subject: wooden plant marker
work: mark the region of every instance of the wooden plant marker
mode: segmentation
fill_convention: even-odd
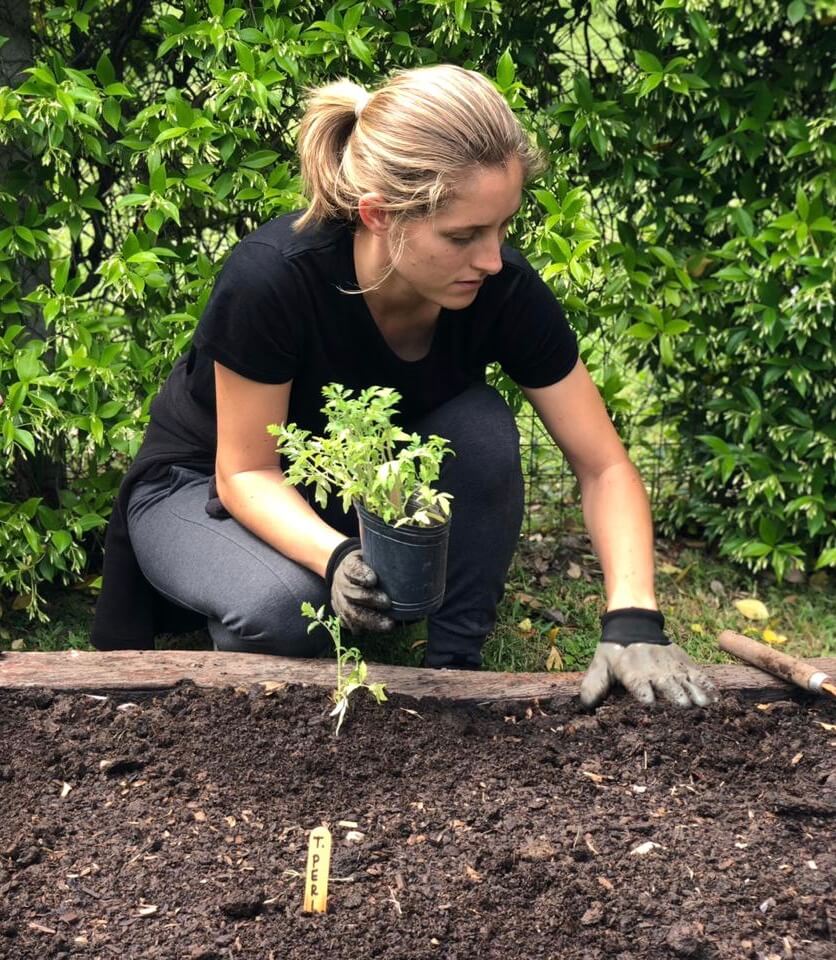
[[[332,839],[331,834],[327,827],[321,826],[312,830],[310,837],[306,873],[304,904],[304,912],[325,912],[327,908],[327,897]]]

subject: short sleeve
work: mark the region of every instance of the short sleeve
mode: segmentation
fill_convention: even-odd
[[[209,300],[195,331],[194,346],[212,359],[240,375],[259,382],[271,384],[285,383],[293,379],[304,351],[303,343],[304,331],[296,305],[295,284],[291,268],[280,252],[272,245],[245,239],[235,247],[217,277]]]
[[[521,271],[521,277],[510,295],[504,302],[498,326],[497,359],[506,374],[521,386],[534,388],[548,386],[562,379],[572,371],[576,364],[579,356],[576,336],[567,321],[562,306],[539,274],[521,255],[517,254],[513,269]]]

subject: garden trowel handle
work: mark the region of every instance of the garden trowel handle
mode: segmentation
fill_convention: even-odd
[[[720,648],[756,667],[807,690],[836,697],[836,681],[823,672],[797,658],[788,655],[743,635],[727,630],[721,633],[718,640]]]

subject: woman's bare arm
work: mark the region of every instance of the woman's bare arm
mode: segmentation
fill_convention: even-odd
[[[608,415],[602,400],[583,363],[579,361],[572,372],[558,383],[542,388],[524,388],[525,394],[534,407],[549,433],[564,453],[580,484],[585,522],[604,573],[608,610],[632,606],[655,610],[653,535],[651,515],[646,491],[637,470],[630,461]]]
[[[219,498],[230,514],[244,526],[284,555],[323,577],[333,549],[345,539],[345,535],[326,524],[294,488],[284,483],[284,475],[279,466],[275,438],[266,432],[268,424],[286,422],[292,382],[276,385],[262,384],[243,377],[215,362],[215,374],[218,434],[216,461],[216,478]]]

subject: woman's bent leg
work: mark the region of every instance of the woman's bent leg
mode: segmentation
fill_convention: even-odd
[[[172,466],[168,480],[137,485],[130,499],[128,514],[129,534],[142,572],[155,589],[179,605],[206,615],[218,649],[303,657],[319,656],[330,647],[331,640],[322,628],[307,632],[310,621],[300,615],[303,600],[317,607],[327,601],[325,582],[311,571],[283,556],[232,518],[214,519],[205,512],[209,478],[191,470]]]
[[[485,384],[471,388],[422,419],[413,428],[425,435],[434,433],[449,439],[456,456],[446,458],[438,486],[453,495],[446,592],[442,608],[428,620],[428,644],[425,663],[432,667],[479,668],[482,645],[496,623],[496,608],[503,595],[506,575],[519,538],[524,508],[524,489],[520,456],[520,440],[513,414],[497,391]]]

